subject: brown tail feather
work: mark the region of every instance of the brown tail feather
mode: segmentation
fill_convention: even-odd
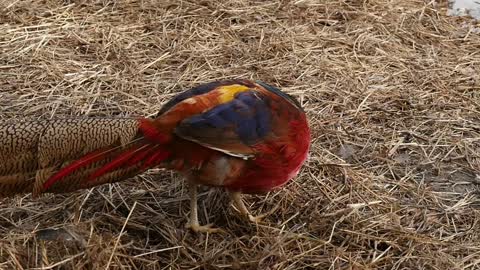
[[[68,119],[29,121],[17,123],[0,123],[0,198],[20,193],[33,192],[37,194],[43,191],[42,187],[47,179],[64,167],[88,153],[100,149],[112,149],[116,154],[138,140],[138,119],[94,118],[86,119]],[[97,170],[109,162],[109,158],[93,163],[83,170],[73,173],[60,182],[53,186],[49,192],[65,192],[129,178],[140,170],[134,166],[127,168],[116,168],[91,182],[82,182],[89,172]]]

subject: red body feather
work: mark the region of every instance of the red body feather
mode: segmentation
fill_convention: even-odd
[[[248,193],[265,192],[282,185],[297,174],[306,159],[310,144],[310,132],[305,114],[298,103],[294,99],[277,89],[262,83],[255,83],[243,80],[217,82],[200,86],[180,94],[165,105],[155,119],[139,119],[138,133],[134,142],[124,147],[114,147],[89,153],[61,169],[43,184],[43,191],[47,191],[58,182],[81,169],[90,166],[96,168],[85,181],[90,181],[111,172],[132,167],[139,168],[138,172],[156,166],[160,166],[178,171],[186,175],[189,180],[199,184],[214,186],[222,186],[230,190]]]

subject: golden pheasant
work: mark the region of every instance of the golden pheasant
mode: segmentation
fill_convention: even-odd
[[[190,222],[186,225],[195,231],[213,231],[210,225],[200,226],[197,215],[197,185],[217,186],[222,187],[230,193],[234,203],[240,211],[252,221],[256,220],[242,202],[241,194],[266,192],[283,185],[297,174],[307,157],[310,144],[310,132],[305,113],[295,99],[276,88],[265,83],[245,80],[223,80],[202,85],[181,93],[165,104],[155,118],[96,118],[45,120],[10,123],[0,123],[0,197],[12,196],[16,194],[32,192],[35,197],[43,192],[62,193],[127,179],[150,168],[159,167],[176,171],[184,175],[190,185],[191,205]]]

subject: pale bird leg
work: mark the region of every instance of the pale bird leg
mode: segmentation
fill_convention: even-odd
[[[204,232],[211,233],[222,232],[222,230],[218,228],[212,228],[213,224],[202,225],[199,225],[198,216],[197,194],[197,185],[193,184],[189,184],[190,206],[191,209],[190,214],[190,220],[186,223],[185,227],[195,232]]]
[[[233,202],[235,207],[239,210],[242,215],[248,217],[249,221],[255,223],[261,223],[262,219],[266,216],[272,213],[270,212],[256,216],[251,215],[248,209],[243,202],[241,194],[243,193],[239,192],[230,192],[230,196]]]

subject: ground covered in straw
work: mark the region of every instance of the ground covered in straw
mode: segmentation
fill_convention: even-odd
[[[261,225],[253,225],[236,216],[225,194],[218,190],[203,190],[200,197],[200,216],[203,223],[212,222],[226,231],[222,234],[195,234],[183,228],[189,209],[186,188],[178,175],[155,170],[125,182],[63,195],[48,195],[34,201],[29,195],[0,200],[0,268],[121,269],[463,269],[480,267],[480,198],[480,52],[479,25],[467,18],[445,17],[447,2],[370,0],[362,1],[186,1],[21,1],[0,3],[0,120],[32,117],[154,115],[165,101],[181,90],[216,79],[237,77],[260,79],[278,86],[298,97],[305,106],[313,131],[311,155],[300,176],[285,188],[264,196],[247,196],[246,200],[256,214],[278,207]]]

